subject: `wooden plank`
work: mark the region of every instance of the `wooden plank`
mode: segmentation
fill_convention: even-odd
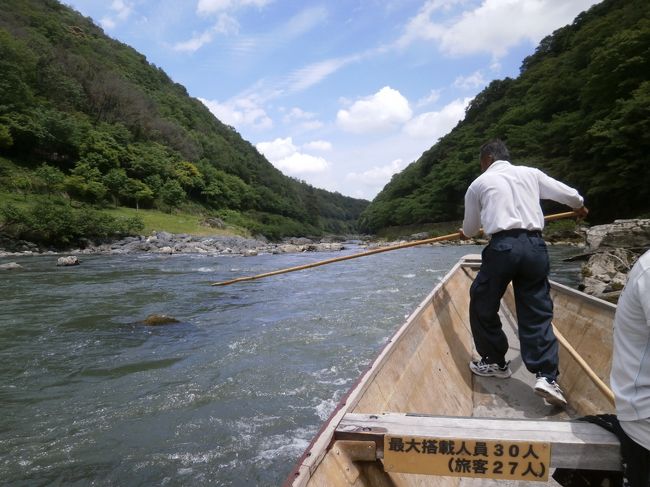
[[[349,413],[344,416],[336,430],[336,438],[340,439],[374,441],[378,444],[378,456],[383,456],[384,436],[423,437],[450,439],[466,439],[471,441],[492,440],[550,443],[551,447],[551,468],[573,468],[617,471],[621,469],[620,444],[615,435],[596,425],[581,421],[556,421],[513,419],[492,419],[468,417],[429,416],[388,413],[372,415]]]
[[[572,297],[577,302],[587,302],[592,305],[596,306],[608,311],[614,312],[616,309],[616,305],[591,295],[588,295],[580,291],[554,281],[549,281],[552,289],[559,292]]]

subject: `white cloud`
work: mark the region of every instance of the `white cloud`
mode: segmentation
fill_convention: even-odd
[[[406,167],[406,165],[402,159],[396,159],[391,162],[382,166],[374,166],[367,170],[359,173],[353,172],[348,173],[345,177],[346,180],[356,182],[375,187],[386,184],[392,176]]]
[[[290,19],[282,26],[281,30],[278,34],[282,35],[285,39],[292,39],[298,37],[307,32],[325,20],[328,14],[326,9],[323,7],[313,7],[311,8],[306,8]]]
[[[312,29],[327,18],[327,10],[322,7],[305,8],[273,30],[255,37],[237,38],[228,43],[225,48],[237,53],[249,53],[262,47],[266,48],[276,45],[289,43]],[[271,0],[200,0],[197,7],[198,13],[219,13],[218,20],[211,28],[187,41],[176,44],[174,48],[179,51],[194,51],[213,40],[214,34],[219,34],[229,36],[239,34],[240,24],[233,15],[236,8],[254,5],[260,7],[266,5]]]
[[[120,20],[126,20],[129,16],[133,10],[133,6],[127,2],[123,0],[114,0],[111,5],[111,9],[116,12],[116,17]]]
[[[277,168],[285,173],[293,176],[307,174],[320,173],[326,171],[330,165],[324,158],[300,152],[290,136],[286,138],[278,138],[269,142],[261,142],[256,144],[256,148]]]
[[[199,99],[218,119],[227,124],[237,128],[246,126],[261,130],[273,127],[273,122],[266,112],[256,101],[253,97],[242,97],[222,103],[215,100]]]
[[[324,125],[321,121],[317,120],[308,120],[300,123],[298,127],[302,132],[305,132],[317,130],[323,127]]]
[[[234,9],[239,7],[252,6],[263,7],[273,0],[199,0],[197,6],[197,12],[201,14],[210,14],[222,11]]]
[[[286,124],[295,124],[294,130],[303,132],[315,130],[323,127],[323,123],[316,119],[316,114],[311,112],[307,112],[297,107],[294,107],[285,114],[282,120]]]
[[[276,138],[275,140],[268,142],[261,142],[256,144],[256,148],[271,162],[286,158],[298,151],[298,147],[293,144],[292,137],[288,137],[286,138]]]
[[[180,42],[174,45],[174,50],[179,51],[195,52],[196,51],[213,40],[215,34],[231,35],[239,33],[239,23],[232,17],[226,14],[221,14],[219,17],[217,22],[209,29],[200,34],[195,35],[190,39],[186,41]]]
[[[337,112],[337,123],[344,130],[355,133],[383,132],[394,128],[410,119],[412,115],[408,100],[398,91],[386,86],[373,95],[354,102],[348,110],[342,109]]]
[[[223,13],[219,15],[217,23],[213,27],[213,32],[225,35],[229,35],[238,34],[240,26],[237,20],[228,14]]]
[[[428,40],[435,41],[441,51],[450,55],[466,55],[478,53],[488,53],[497,58],[504,56],[510,48],[524,41],[536,44],[549,33],[562,26],[572,22],[576,15],[601,0],[576,0],[568,1],[546,0],[483,0],[480,5],[472,10],[467,10],[450,20],[432,17],[435,12],[460,2],[460,0],[429,0],[415,17],[410,20],[403,35],[397,43],[403,47],[417,40]]]
[[[484,87],[487,83],[487,82],[480,71],[477,71],[467,76],[460,76],[456,78],[453,84],[455,88],[460,88],[466,90],[475,90],[478,88]]]
[[[428,95],[417,101],[416,106],[420,108],[437,102],[441,94],[441,90],[432,89]]]
[[[108,17],[104,17],[99,21],[101,26],[105,29],[109,30],[115,28],[117,24],[116,23],[112,18]]]
[[[431,20],[431,16],[439,10],[444,9],[445,5],[445,0],[427,0],[416,16],[411,19],[408,23],[403,34],[397,42],[399,46],[404,47],[420,39],[435,39],[441,36],[446,28],[442,25],[436,24]],[[448,8],[453,4],[459,2],[451,0],[447,5]]]
[[[212,41],[213,37],[213,33],[212,29],[211,29],[193,37],[186,41],[178,43],[174,45],[174,50],[183,52],[184,51],[193,52],[199,49],[204,45]]]
[[[465,115],[465,108],[472,99],[469,98],[454,100],[439,111],[428,112],[418,115],[408,122],[404,127],[404,132],[411,137],[430,140],[434,143],[441,137],[447,134]]]
[[[348,64],[359,59],[358,56],[352,56],[350,57],[331,59],[311,64],[295,71],[290,74],[287,81],[289,86],[289,90],[293,92],[304,90],[318,83]]]
[[[307,112],[297,107],[293,107],[295,108],[290,109],[288,113],[282,118],[285,123],[291,123],[296,121],[305,120],[311,120],[315,118],[316,114],[311,112]]]
[[[325,151],[329,151],[333,148],[331,142],[322,140],[316,140],[303,144],[303,148],[310,150]]]
[[[103,17],[100,21],[101,26],[106,29],[113,29],[117,26],[118,22],[125,21],[131,14],[133,10],[133,5],[128,2],[124,0],[113,0],[109,8],[114,12],[112,16],[107,16]]]
[[[307,154],[297,152],[286,158],[273,162],[274,166],[283,172],[290,175],[298,175],[310,173],[319,173],[324,171],[329,167],[329,163],[324,158]]]

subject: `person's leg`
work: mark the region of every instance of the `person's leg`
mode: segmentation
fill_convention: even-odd
[[[559,371],[558,343],[552,328],[553,304],[550,295],[550,287],[547,277],[549,269],[549,263],[545,245],[541,237],[526,237],[522,238],[523,251],[522,266],[513,281],[518,320],[518,326],[522,358],[528,370],[538,375],[533,391],[550,403],[559,407],[566,407],[567,401],[559,385],[556,381]]]
[[[493,241],[483,250],[481,268],[470,289],[470,304],[469,309],[470,323],[476,349],[485,362],[505,365],[505,355],[508,349],[508,340],[502,329],[502,324],[498,315],[501,299],[514,273],[516,258],[513,254],[513,247],[508,237],[497,241]]]
[[[530,372],[554,381],[559,373],[558,343],[552,329],[553,305],[550,295],[550,287],[547,277],[549,269],[549,261],[545,245],[542,239],[537,237],[524,237],[522,265],[513,280],[522,360]]]
[[[642,446],[635,442],[630,438],[621,440],[621,452],[623,460],[623,473],[624,477],[627,481],[627,486],[632,487],[646,487],[650,486],[650,452]]]

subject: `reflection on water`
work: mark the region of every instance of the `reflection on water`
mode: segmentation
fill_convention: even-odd
[[[56,256],[13,258],[26,269],[1,274],[2,313],[0,317],[0,452],[0,477],[5,485],[91,484],[104,485],[278,485],[338,401],[404,319],[462,255],[480,252],[479,246],[411,248],[223,288],[210,287],[208,283],[313,262],[342,254],[265,255],[251,258],[186,255],[87,256],[79,267],[56,267]],[[575,286],[579,264],[558,263],[561,258],[579,252],[570,248],[552,248],[554,279]],[[158,327],[146,327],[137,322],[154,313],[173,315],[181,323]]]

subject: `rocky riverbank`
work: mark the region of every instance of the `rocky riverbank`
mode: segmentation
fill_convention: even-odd
[[[155,232],[149,236],[128,237],[117,241],[99,244],[88,242],[85,247],[68,250],[60,253],[76,255],[99,254],[125,254],[145,252],[168,254],[188,253],[218,255],[236,255],[253,256],[262,253],[278,254],[285,253],[340,251],[344,249],[343,243],[329,239],[316,240],[305,238],[290,238],[278,243],[271,243],[267,241],[234,236],[215,236],[205,237],[182,234],[173,234],[166,232]],[[45,251],[30,242],[11,242],[11,245],[0,246],[0,257],[24,255],[34,255],[42,253],[58,253],[51,251]]]
[[[576,258],[584,261],[580,289],[587,293],[612,302],[616,302],[627,280],[627,274],[640,255],[650,247],[650,218],[649,219],[617,220],[611,224],[572,229],[564,233],[545,235],[547,242],[553,244],[583,246],[586,251]],[[257,239],[232,236],[217,236],[203,237],[184,234],[173,234],[166,232],[154,232],[151,236],[128,237],[118,241],[103,243],[88,243],[85,247],[60,252],[70,256],[94,254],[128,254],[145,252],[164,254],[193,254],[254,256],[260,254],[275,254],[309,252],[330,252],[344,250],[345,243],[334,238],[326,239],[290,238],[278,243]],[[39,249],[34,243],[0,240],[0,257],[45,254],[58,254],[54,251]],[[428,238],[428,234],[415,234],[399,242],[376,242],[366,243],[369,249]],[[487,244],[487,240],[476,240],[442,242],[432,245]],[[0,270],[21,269],[17,263],[9,262],[0,265]],[[72,264],[60,259],[58,265],[75,265],[78,259]]]
[[[581,289],[585,292],[611,302],[616,303],[626,283],[628,273],[640,255],[650,248],[650,219],[631,219],[629,220],[617,220],[610,224],[590,227],[586,234],[587,252],[581,257],[587,261],[582,268],[582,280]]]

